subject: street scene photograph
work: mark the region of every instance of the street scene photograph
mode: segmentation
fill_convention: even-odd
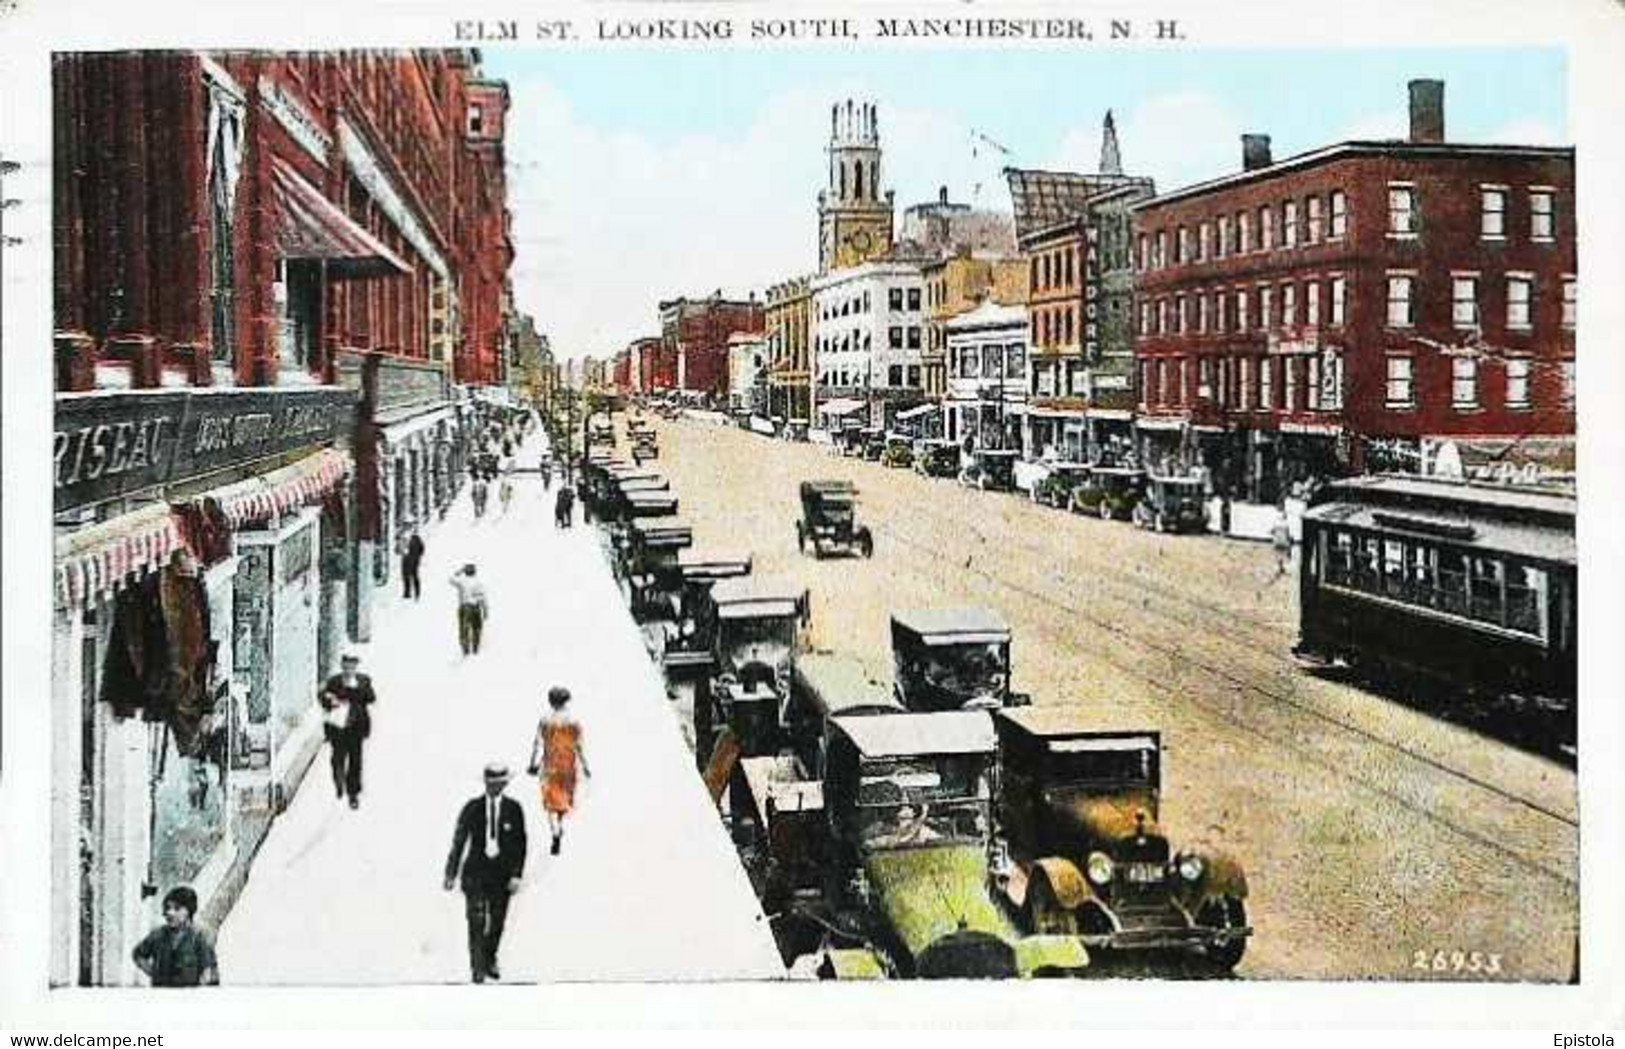
[[[1581,981],[1576,373],[1578,216],[1568,59],[1556,46],[1075,50],[988,45],[965,48],[589,49],[70,50],[50,54],[52,483],[49,737],[28,744],[49,766],[49,983],[54,988],[280,987],[823,980],[1346,981],[1564,985]]]

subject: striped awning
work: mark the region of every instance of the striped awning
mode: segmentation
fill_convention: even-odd
[[[412,267],[346,214],[284,161],[274,161],[273,176],[275,194],[281,218],[277,231],[278,250],[285,258],[323,261],[330,278],[390,276],[412,273]]]
[[[59,607],[78,608],[113,590],[133,574],[139,575],[162,568],[173,552],[186,546],[179,520],[167,503],[156,503],[58,537],[55,543],[56,599]]]
[[[225,520],[234,529],[286,514],[301,506],[319,503],[327,491],[342,481],[351,467],[350,455],[337,449],[326,449],[295,463],[271,472],[215,491],[208,496],[216,501]]]

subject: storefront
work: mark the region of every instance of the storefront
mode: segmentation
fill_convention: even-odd
[[[345,391],[323,388],[293,391],[163,391],[59,396],[55,440],[55,578],[53,636],[53,985],[115,985],[136,982],[129,951],[158,920],[162,893],[184,883],[199,893],[201,920],[214,926],[229,909],[273,810],[274,705],[309,707],[322,661],[320,646],[284,668],[281,653],[261,641],[300,633],[319,639],[324,603],[314,582],[309,604],[261,600],[255,586],[264,577],[258,535],[343,505],[350,456],[336,445],[349,434],[355,398]],[[347,560],[327,563],[328,587],[344,587]]]

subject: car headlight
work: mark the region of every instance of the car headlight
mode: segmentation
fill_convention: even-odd
[[[1199,855],[1188,854],[1179,858],[1177,866],[1179,874],[1185,881],[1194,882],[1200,879],[1205,869],[1205,863]]]
[[[1097,886],[1103,886],[1109,884],[1112,879],[1114,868],[1113,863],[1109,856],[1101,852],[1094,852],[1089,855],[1086,864],[1086,873],[1089,880]]]
[[[696,626],[693,620],[685,620],[682,624],[680,633],[684,637],[690,637],[694,635],[696,631]]]

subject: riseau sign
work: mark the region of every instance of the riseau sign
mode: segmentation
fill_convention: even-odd
[[[354,420],[356,392],[327,388],[307,390],[144,391],[114,394],[61,395],[56,400],[53,451],[54,507],[57,513],[329,443],[347,434]]]

